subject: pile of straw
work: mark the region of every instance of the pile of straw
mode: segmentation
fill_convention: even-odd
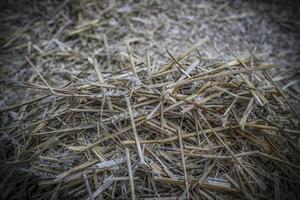
[[[296,189],[292,190],[299,182],[300,165],[293,164],[292,149],[298,149],[295,139],[299,136],[298,123],[298,112],[289,101],[290,96],[280,89],[267,71],[274,65],[263,63],[255,51],[248,57],[239,57],[230,48],[226,49],[236,58],[226,63],[223,59],[211,59],[200,55],[197,51],[209,38],[204,38],[193,46],[180,54],[165,50],[169,58],[161,67],[152,66],[153,61],[148,55],[145,59],[133,55],[130,43],[127,43],[127,53],[124,57],[124,69],[110,73],[101,71],[101,67],[95,57],[88,57],[89,66],[74,77],[75,81],[59,88],[50,85],[28,57],[27,61],[36,72],[43,84],[26,85],[44,91],[41,96],[14,106],[2,108],[0,112],[20,111],[24,122],[6,128],[18,143],[18,147],[8,152],[8,157],[16,159],[5,161],[4,165],[14,167],[26,162],[26,168],[19,168],[20,172],[38,177],[39,192],[34,194],[33,198],[51,198],[74,197],[81,199],[137,198],[142,199],[196,199],[200,198],[213,199],[235,199],[244,197],[251,199],[268,199],[274,197],[278,200],[283,195],[293,199],[297,198]],[[14,180],[12,187],[18,186],[19,182]],[[292,191],[282,195],[281,191]],[[94,73],[95,77],[86,76]]]
[[[299,107],[300,103],[299,68],[299,10],[289,1],[283,3],[279,1],[249,1],[197,0],[186,3],[175,0],[162,2],[158,0],[124,1],[69,0],[29,1],[10,0],[0,6],[7,6],[0,15],[0,70],[0,199],[81,199],[85,200],[116,199],[222,199],[300,199],[298,190],[300,186]]]

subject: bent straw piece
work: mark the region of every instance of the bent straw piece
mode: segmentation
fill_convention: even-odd
[[[249,102],[245,111],[243,114],[243,115],[239,123],[239,124],[244,132],[245,128],[245,127],[248,116],[250,113],[253,107],[254,98],[252,97]]]

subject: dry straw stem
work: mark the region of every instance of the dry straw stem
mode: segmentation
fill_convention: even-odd
[[[128,174],[130,182],[131,195],[131,199],[134,200],[136,199],[134,184],[132,170],[132,168],[131,163],[129,150],[126,146],[125,151],[127,160]]]
[[[300,134],[297,128],[298,119],[291,104],[293,97],[283,92],[266,71],[274,66],[263,62],[254,55],[256,59],[250,57],[240,58],[235,54],[228,60],[198,56],[194,50],[209,41],[205,38],[194,46],[180,54],[167,52],[166,58],[160,66],[153,68],[154,60],[147,54],[138,56],[134,54],[127,43],[127,55],[119,59],[126,59],[118,71],[106,71],[94,56],[89,57],[91,69],[88,76],[83,76],[87,71],[81,72],[69,83],[60,87],[51,87],[43,76],[36,70],[45,86],[34,82],[22,85],[40,92],[39,96],[1,109],[2,113],[14,112],[22,118],[1,129],[14,143],[18,144],[16,149],[8,152],[8,156],[2,165],[12,167],[27,164],[26,173],[30,173],[39,178],[39,187],[46,191],[45,196],[54,198],[58,195],[66,198],[70,196],[81,199],[108,199],[112,197],[127,199],[184,198],[196,199],[200,196],[205,199],[237,199],[244,198],[255,199],[260,198],[265,199],[282,196],[281,185],[292,187],[300,183],[300,167],[290,154],[293,149],[298,149],[296,141]],[[109,47],[105,35],[101,40],[106,48],[104,57],[113,68],[117,64],[109,54]],[[91,22],[71,34],[81,34],[86,29],[100,22]],[[27,59],[30,65],[35,69],[31,61]],[[296,194],[290,194],[296,198]]]

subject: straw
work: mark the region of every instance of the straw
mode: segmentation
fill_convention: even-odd
[[[86,0],[75,2],[67,0],[62,2],[33,2],[28,5],[14,1],[7,2],[9,9],[1,14],[0,22],[10,25],[4,28],[11,31],[1,37],[1,90],[3,94],[1,98],[0,155],[1,168],[0,199],[127,199],[277,199],[299,199],[300,172],[299,157],[299,98],[298,63],[299,57],[296,37],[298,24],[285,9],[294,7],[284,3],[270,5],[265,3],[206,1],[185,3],[177,1],[142,1],[138,2],[110,1],[101,2]],[[30,20],[25,16],[33,16]]]

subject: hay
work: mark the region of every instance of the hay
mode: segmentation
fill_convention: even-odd
[[[145,32],[139,32],[140,38],[127,34],[126,29],[118,29],[128,23],[132,32],[137,31],[122,13],[147,12],[145,5],[129,6],[111,2],[97,17],[68,28],[71,22],[63,19],[54,32],[50,34],[51,38],[39,47],[31,44],[17,45],[13,41],[23,41],[18,37],[25,37],[31,24],[2,42],[7,51],[17,51],[24,48],[29,52],[24,60],[34,73],[29,76],[25,83],[10,81],[6,84],[21,87],[26,92],[33,89],[37,92],[29,98],[0,108],[4,126],[1,127],[2,174],[1,190],[3,199],[15,199],[26,195],[33,199],[150,199],[289,199],[299,199],[297,191],[300,181],[300,171],[299,158],[295,154],[299,152],[299,113],[296,105],[299,101],[296,83],[278,85],[278,79],[287,80],[286,72],[270,63],[266,55],[257,53],[254,47],[249,55],[242,55],[228,46],[219,49],[214,41],[208,37],[197,38],[192,34],[193,45],[172,45],[165,49]],[[240,20],[254,16],[250,11],[223,17],[214,17],[217,22]],[[115,40],[123,34],[127,37],[124,41],[114,44],[119,53],[112,53],[111,43],[107,40]],[[93,9],[84,10],[82,5],[73,5],[83,14],[90,15],[94,14]],[[138,16],[130,19],[141,24],[139,29],[149,22]],[[215,14],[228,7],[226,3],[214,11]],[[171,23],[184,27],[189,26],[166,18]],[[160,25],[155,20],[153,33],[160,29]],[[57,71],[47,71],[46,66],[56,66]],[[165,34],[168,44],[176,40]],[[101,48],[93,51],[97,45],[94,41],[101,41]],[[72,42],[80,41],[81,51]],[[97,30],[101,32],[107,27],[106,33],[98,34]],[[98,7],[98,3],[90,3],[92,7]],[[175,13],[177,17],[183,17],[183,13]],[[63,43],[58,38],[71,41]],[[209,5],[204,5],[203,9],[208,9]],[[63,74],[68,74],[68,78],[63,78]],[[65,1],[60,8],[69,3]],[[183,5],[183,10],[187,9],[187,5]],[[117,16],[118,22],[112,20]]]
[[[77,77],[76,81],[63,88],[56,88],[49,85],[40,73],[36,70],[46,86],[35,85],[35,88],[48,90],[47,94],[37,99],[15,106],[1,109],[1,112],[13,110],[18,107],[27,106],[23,113],[27,122],[20,125],[21,131],[14,131],[14,138],[22,143],[16,160],[6,161],[5,165],[13,165],[30,160],[30,166],[27,170],[44,179],[39,182],[41,187],[52,188],[47,195],[68,191],[65,195],[93,199],[100,195],[104,198],[111,196],[125,198],[146,198],[158,197],[187,198],[200,196],[236,198],[245,196],[251,199],[266,198],[265,192],[274,186],[270,184],[274,171],[280,174],[276,175],[282,183],[291,184],[299,181],[300,166],[293,164],[280,153],[279,149],[284,148],[282,140],[300,135],[293,122],[298,116],[296,109],[286,102],[288,95],[275,85],[267,71],[272,65],[262,63],[255,54],[229,62],[201,57],[192,51],[206,42],[208,38],[204,38],[196,46],[177,56],[170,55],[170,59],[161,68],[154,68],[151,64],[132,56],[128,47],[127,69],[110,73],[102,73],[96,58],[89,58],[90,65],[98,79],[92,81]],[[36,69],[31,61],[27,58],[28,62]],[[286,180],[283,175],[287,176],[292,180]]]

